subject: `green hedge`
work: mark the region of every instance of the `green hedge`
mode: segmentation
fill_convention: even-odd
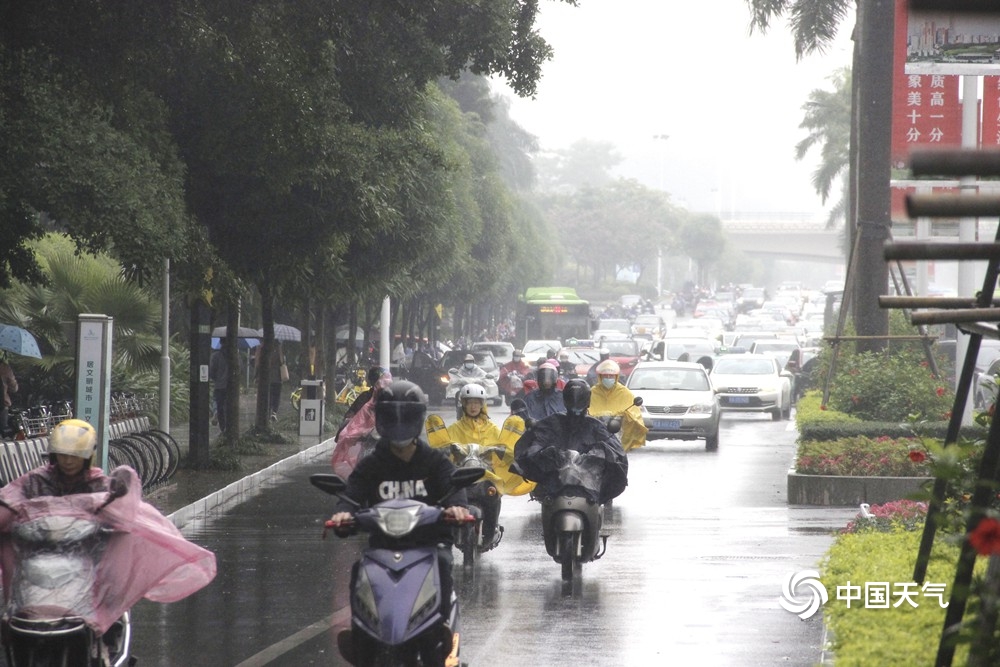
[[[898,584],[912,582],[914,564],[922,531],[910,532],[841,534],[830,549],[821,569],[821,579],[831,599],[823,606],[824,619],[831,631],[836,667],[870,667],[876,665],[933,665],[946,611],[933,599],[918,593],[913,596],[916,608],[904,602],[898,607],[892,607],[900,598],[891,594]],[[945,585],[944,602],[949,601],[959,549],[941,536],[935,540],[925,582]],[[888,582],[890,586],[890,608],[864,608],[863,590],[866,582]],[[847,607],[846,601],[838,599],[838,587],[861,585],[862,600]],[[963,644],[956,652],[954,665],[965,665],[969,649]],[[976,572],[985,572],[986,559],[980,557]]]

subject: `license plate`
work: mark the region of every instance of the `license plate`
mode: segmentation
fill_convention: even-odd
[[[750,400],[749,396],[730,396],[727,401],[731,404],[749,404]]]
[[[653,420],[652,422],[654,429],[667,430],[678,430],[681,426],[681,422],[678,420]]]

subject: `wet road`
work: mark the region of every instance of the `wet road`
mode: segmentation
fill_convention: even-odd
[[[463,660],[471,665],[535,664],[552,666],[589,664],[814,665],[821,660],[822,624],[818,615],[805,622],[777,605],[782,583],[791,573],[815,567],[832,540],[830,533],[852,517],[854,510],[786,506],[785,476],[795,452],[793,424],[755,415],[728,415],[723,418],[719,452],[704,452],[704,442],[655,441],[630,455],[630,485],[605,516],[609,552],[602,560],[584,565],[582,586],[571,592],[563,589],[558,565],[548,557],[542,544],[538,505],[523,498],[505,498],[501,518],[507,530],[500,547],[484,555],[474,572],[456,566],[456,580],[463,612]],[[217,553],[220,574],[210,586],[189,599],[168,606],[142,602],[135,609],[135,652],[142,665],[343,665],[329,627],[348,622],[346,577],[364,538],[320,540],[321,524],[333,505],[331,498],[307,485],[308,474],[329,471],[325,458],[302,468],[217,518],[190,527],[189,537]]]

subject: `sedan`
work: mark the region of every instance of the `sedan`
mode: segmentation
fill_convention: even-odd
[[[702,365],[695,363],[666,361],[668,362],[639,362],[625,383],[635,396],[643,398],[642,411],[644,422],[648,429],[647,439],[672,439],[685,440],[704,439],[706,450],[713,451],[718,449],[720,412],[719,406],[706,370]]]
[[[745,412],[765,412],[770,413],[774,422],[789,418],[791,407],[791,374],[783,369],[775,358],[763,355],[739,354],[719,358],[714,365],[710,377],[722,411]]]

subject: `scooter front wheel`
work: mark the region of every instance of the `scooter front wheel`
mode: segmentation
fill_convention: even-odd
[[[581,563],[578,554],[578,535],[574,533],[565,533],[560,536],[559,543],[561,568],[563,580],[569,582],[581,575]]]

